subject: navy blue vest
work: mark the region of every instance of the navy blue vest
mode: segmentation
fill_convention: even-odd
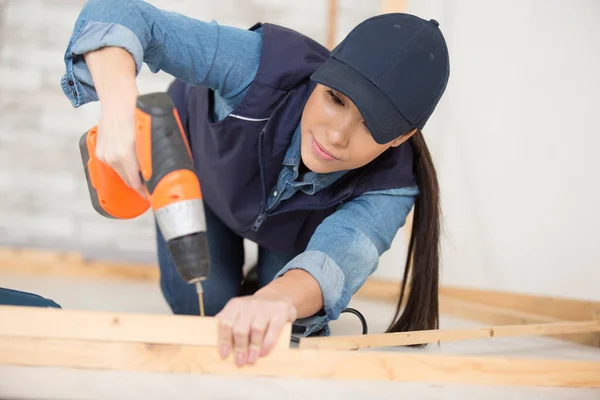
[[[230,228],[239,235],[271,250],[293,256],[303,252],[318,225],[340,205],[365,192],[384,189],[404,187],[416,184],[413,168],[413,155],[410,143],[406,142],[400,146],[391,148],[366,166],[349,172],[330,186],[313,195],[308,195],[300,191],[267,214],[264,212],[268,195],[275,187],[286,151],[301,117],[304,106],[315,86],[309,79],[312,72],[329,57],[329,51],[311,39],[293,30],[270,24],[257,24],[250,29],[263,28],[263,44],[259,69],[243,101],[232,113],[245,119],[228,116],[219,122],[211,120],[215,94],[207,88],[190,86],[180,81],[174,81],[169,90],[188,136],[205,203]]]

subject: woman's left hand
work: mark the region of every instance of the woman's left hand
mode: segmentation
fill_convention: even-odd
[[[242,366],[247,363],[252,365],[260,357],[267,355],[276,343],[285,324],[296,320],[297,310],[290,302],[283,300],[278,294],[260,291],[253,295],[234,298],[229,301],[220,313],[215,316],[219,321],[218,338],[220,356],[225,359],[232,351],[234,353],[236,364]]]

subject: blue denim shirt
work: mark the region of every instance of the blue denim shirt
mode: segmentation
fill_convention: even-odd
[[[90,0],[85,5],[77,19],[64,57],[66,72],[61,81],[63,91],[75,108],[98,99],[91,76],[82,56],[86,52],[106,46],[118,46],[128,51],[135,61],[137,74],[145,63],[152,72],[164,71],[193,85],[201,85],[215,90],[215,119],[222,119],[231,113],[242,100],[259,67],[262,38],[261,30],[251,31],[193,19],[177,13],[161,10],[141,0]],[[342,205],[318,227],[304,252],[293,259],[276,276],[280,276],[292,268],[304,269],[315,278],[322,289],[324,306],[323,312],[296,322],[307,327],[306,336],[325,327],[325,334],[329,333],[327,322],[337,319],[354,294],[377,268],[380,256],[389,249],[396,234],[403,225],[419,191],[417,187],[405,188],[366,193]],[[324,174],[309,172],[300,177],[300,124],[296,130],[283,162],[278,182],[271,192],[268,207],[272,210],[299,191],[312,195],[342,176],[343,172]]]

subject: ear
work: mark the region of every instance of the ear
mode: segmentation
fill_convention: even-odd
[[[395,139],[390,143],[390,147],[397,147],[409,139],[416,133],[417,129],[416,128],[406,134],[402,135],[399,137]]]

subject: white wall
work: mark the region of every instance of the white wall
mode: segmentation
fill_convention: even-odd
[[[489,1],[465,0],[445,1],[408,1],[408,11],[423,17],[437,19],[447,38],[451,61],[451,77],[446,96],[426,133],[434,155],[440,178],[445,226],[443,253],[443,282],[449,284],[593,299],[600,300],[600,210],[600,159],[597,155],[600,145],[598,114],[600,107],[600,2],[592,0],[562,1],[533,0]],[[389,256],[380,268],[387,273],[394,268]],[[394,251],[403,255],[401,245]]]
[[[600,1],[516,0],[505,1],[449,0],[407,0],[408,11],[425,18],[437,18],[449,42],[451,61],[451,78],[447,93],[425,131],[440,174],[444,216],[443,283],[600,299],[600,245],[595,227],[600,225],[599,200],[600,163],[591,153],[600,147],[599,130],[594,113],[600,106],[596,93],[600,90]],[[97,103],[73,110],[57,85],[64,70],[62,58],[72,25],[83,1],[0,0],[0,240],[0,244],[20,244],[79,250],[101,257],[153,259],[154,234],[150,217],[126,222],[108,221],[91,209],[77,149],[77,138],[98,119]],[[234,0],[154,0],[150,2],[195,17],[245,27],[259,20],[289,25],[324,43],[326,30],[326,1]],[[340,1],[338,37],[343,37],[357,22],[379,11],[380,0],[356,1]],[[401,277],[406,239],[402,231],[390,252],[384,256],[376,276],[391,278]],[[171,77],[164,74],[152,75],[146,69],[138,79],[141,91],[164,90]]]

